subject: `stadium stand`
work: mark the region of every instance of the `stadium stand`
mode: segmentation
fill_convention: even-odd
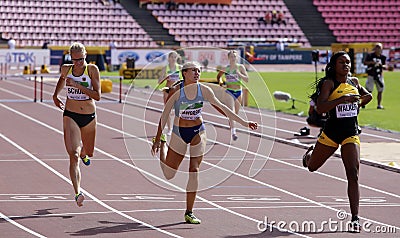
[[[336,37],[338,42],[343,43],[376,42],[382,42],[386,48],[395,47],[400,47],[400,1],[396,0],[384,0],[378,1],[372,0],[355,0],[351,1],[341,0],[313,0],[314,5],[318,8],[330,29]]]
[[[18,0],[0,0],[0,30],[3,39],[11,37],[15,39],[18,47],[40,47],[47,41],[51,45],[64,46],[68,46],[74,41],[79,41],[88,46],[109,46],[110,42],[114,42],[120,47],[130,48],[135,47],[157,47],[156,42],[148,35],[128,12],[119,4],[104,5],[101,1],[89,0],[36,0],[32,1]]]
[[[111,1],[115,4],[106,4],[109,0],[34,0],[30,1],[20,0],[0,0],[0,28],[1,38],[7,39],[12,38],[16,40],[18,47],[41,47],[47,42],[54,46],[68,46],[73,41],[79,41],[89,46],[109,46],[112,41],[119,47],[124,48],[157,47],[165,45],[182,47],[199,46],[225,47],[237,39],[253,39],[273,43],[282,39],[288,43],[297,43],[302,47],[319,46],[328,46],[332,43],[382,42],[386,48],[393,47],[400,47],[400,0],[356,0],[352,1],[340,0],[311,0],[307,9],[314,8],[316,16],[300,18],[301,14],[311,14],[311,11],[305,11],[306,4],[299,8],[289,2],[298,3],[303,1],[291,0],[201,0],[211,2],[223,2],[218,4],[201,4],[193,0],[174,0],[178,4],[176,10],[168,10],[166,4],[170,0],[145,0]],[[263,17],[267,11],[284,11],[287,25],[274,25],[259,23],[258,18]],[[148,18],[138,9],[142,4]],[[128,4],[135,5],[136,8],[128,9]],[[320,31],[316,23],[320,23]]]
[[[303,1],[293,0],[284,0],[285,4],[306,36],[308,40],[313,47],[325,46],[329,46],[333,43],[337,43],[336,38],[328,27],[321,15],[321,14],[313,4],[312,0]]]
[[[270,0],[267,5],[265,1],[255,0],[232,0],[230,5],[222,4],[179,4],[177,10],[168,10],[165,4],[161,3],[150,3],[146,5],[159,22],[163,24],[164,28],[168,29],[170,34],[175,36],[175,40],[181,43],[181,47],[199,46],[226,47],[231,40],[235,38],[261,38],[272,43],[282,39],[289,43],[298,43],[306,47],[310,46],[309,42],[282,0]],[[273,25],[260,24],[257,19],[264,16],[268,10],[284,11],[287,25]]]
[[[183,3],[189,3],[193,4],[197,3],[214,4],[231,4],[232,0],[195,0],[175,0],[173,2],[178,3],[176,4]],[[149,3],[157,2],[158,3],[167,3],[172,1],[170,0],[139,0],[139,2],[141,5]]]
[[[125,8],[142,28],[149,34],[151,38],[161,46],[175,47],[179,47],[179,42],[175,41],[174,37],[168,33],[168,30],[164,28],[145,7],[141,7],[139,0],[119,0],[120,4]]]

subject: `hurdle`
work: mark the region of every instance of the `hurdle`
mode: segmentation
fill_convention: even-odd
[[[7,79],[7,63],[0,63],[0,80]]]
[[[3,74],[5,67],[3,63],[0,63],[0,80],[7,79],[13,80],[14,79],[18,80],[30,81],[34,85],[30,84],[33,90],[32,95],[33,93],[33,100],[31,99],[34,103],[39,102],[52,102],[52,100],[45,100],[45,94],[49,94],[44,91],[44,85],[50,86],[54,86],[50,82],[46,81],[46,78],[53,79],[55,82],[60,77],[60,73],[40,74],[29,74],[7,75]],[[118,97],[108,97],[103,94],[102,98],[115,102],[122,103],[123,99],[122,100],[123,86],[123,76],[105,76],[100,78],[100,80],[105,79],[113,79],[114,81],[113,86],[120,87],[113,92],[118,93]]]
[[[30,75],[24,75],[24,79],[31,80],[33,77],[33,92],[33,98],[34,96],[33,102],[44,102],[43,96],[44,86],[44,78],[48,77],[54,77],[59,78],[59,74],[32,74]],[[102,78],[103,79],[118,79],[118,84],[119,88],[117,92],[118,92],[118,99],[115,100],[119,102],[117,103],[122,103],[122,88],[123,76],[103,76],[105,77],[100,77],[100,82]]]
[[[37,102],[37,77],[35,74],[34,81],[34,102]]]

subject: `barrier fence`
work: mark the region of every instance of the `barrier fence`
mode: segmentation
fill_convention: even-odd
[[[33,102],[44,102],[44,98],[43,94],[45,81],[45,78],[48,78],[49,80],[58,81],[60,74],[25,74],[11,75],[7,75],[7,68],[4,64],[0,63],[0,80],[13,80],[20,79],[28,81],[33,81]],[[100,78],[101,81],[107,79],[111,80],[111,82],[113,78],[118,80],[118,103],[122,103],[122,84],[123,76],[105,76]],[[4,98],[0,98],[0,101],[5,100]],[[114,85],[114,83],[111,84]]]

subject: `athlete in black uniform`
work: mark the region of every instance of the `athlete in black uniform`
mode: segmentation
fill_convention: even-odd
[[[348,184],[348,194],[352,216],[351,225],[352,231],[359,232],[360,226],[358,217],[359,203],[359,186],[358,182],[360,158],[360,144],[357,118],[360,107],[365,105],[372,100],[372,95],[363,87],[359,83],[358,79],[349,75],[351,64],[349,55],[345,52],[341,51],[332,56],[326,68],[326,76],[319,81],[322,81],[320,91],[317,100],[317,111],[320,113],[328,113],[328,118],[326,122],[322,133],[319,137],[315,147],[311,146],[303,157],[303,166],[308,168],[312,172],[320,168],[326,161],[337,149],[341,144],[341,155],[343,163],[345,167]]]
[[[386,69],[386,56],[382,55],[382,43],[377,43],[374,48],[374,52],[367,55],[363,63],[368,66],[367,71],[368,76],[366,82],[365,87],[368,91],[372,93],[375,84],[378,92],[377,95],[377,103],[378,101],[377,109],[384,109],[381,103],[382,99],[382,94],[384,89],[385,83],[384,85],[383,69]]]

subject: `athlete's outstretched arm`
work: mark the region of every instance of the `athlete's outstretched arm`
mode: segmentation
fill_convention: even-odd
[[[226,114],[229,119],[239,122],[240,124],[253,130],[257,129],[258,125],[257,122],[250,121],[246,121],[240,117],[225,105],[220,102],[215,96],[213,92],[208,86],[204,85],[201,84],[202,94],[203,92],[204,99],[208,101],[213,105],[219,108]]]
[[[173,107],[175,102],[179,96],[179,91],[174,90],[169,93],[169,97],[164,107],[158,126],[156,135],[153,144],[151,152],[153,156],[159,151],[160,145],[160,141],[162,133],[163,130],[167,122],[168,117]]]

